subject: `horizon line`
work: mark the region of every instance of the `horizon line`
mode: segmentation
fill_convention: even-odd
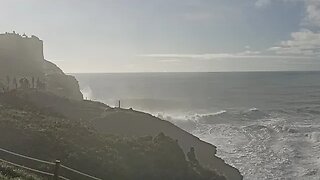
[[[65,74],[133,74],[150,73],[242,73],[259,72],[320,72],[320,70],[254,70],[250,71],[250,70],[248,71],[171,71],[165,72],[161,71],[157,71],[151,72],[153,71],[148,71],[126,72],[65,72]]]

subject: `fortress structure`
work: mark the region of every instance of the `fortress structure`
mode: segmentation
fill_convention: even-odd
[[[32,78],[39,79],[46,84],[47,91],[51,92],[57,95],[73,99],[82,100],[82,95],[79,89],[79,86],[77,81],[73,76],[67,75],[59,68],[54,64],[46,60],[45,59],[43,51],[43,41],[37,37],[33,35],[29,37],[25,34],[21,35],[15,32],[11,33],[6,32],[6,33],[0,35],[0,86],[4,84],[8,84],[6,79],[16,79],[25,78],[30,79]]]

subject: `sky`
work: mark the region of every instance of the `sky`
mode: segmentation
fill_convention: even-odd
[[[55,63],[66,72],[71,73],[133,72],[202,72],[225,71],[293,71],[320,70],[320,0],[0,0],[0,33],[16,31],[21,34],[35,35],[44,41],[44,51],[46,59]]]

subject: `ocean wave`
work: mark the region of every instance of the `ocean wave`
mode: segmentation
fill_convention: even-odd
[[[177,114],[171,113],[162,113],[164,112],[152,113],[158,118],[172,122],[177,125],[182,126],[185,128],[185,126],[192,126],[187,128],[188,129],[192,128],[191,127],[195,128],[198,124],[207,124],[236,123],[240,121],[251,121],[271,118],[271,115],[267,112],[262,111],[257,108],[249,108],[251,109],[237,111],[235,110],[222,110],[214,112],[208,113],[196,113],[188,112],[184,114],[176,113]]]
[[[80,90],[83,95],[83,98],[89,100],[93,100],[94,98],[92,89],[88,86],[81,88],[81,90]]]
[[[250,109],[242,111],[222,110],[218,112],[209,114],[204,114],[198,115],[196,116],[199,122],[206,123],[221,123],[239,121],[256,120],[268,118],[271,116],[266,112],[264,112],[256,108],[250,108]]]
[[[320,142],[320,132],[312,132],[308,134],[307,135],[307,136],[311,142],[315,143]]]
[[[296,113],[301,114],[305,114],[316,115],[320,115],[319,107],[300,107],[302,108],[297,108],[296,111]]]
[[[222,158],[227,162],[238,168],[245,177],[245,179],[276,179],[279,177],[286,177],[290,179],[317,179],[319,176],[320,162],[318,152],[320,145],[320,125],[317,119],[306,118],[302,115],[296,115],[295,108],[287,109],[283,108],[283,114],[282,109],[272,110],[267,110],[255,108],[250,108],[243,110],[227,109],[205,113],[195,113],[189,112],[185,114],[163,115],[161,117],[175,123],[176,125],[200,138],[200,139],[213,144],[217,147],[217,155]],[[304,163],[308,160],[308,164]],[[290,174],[287,172],[295,172]]]

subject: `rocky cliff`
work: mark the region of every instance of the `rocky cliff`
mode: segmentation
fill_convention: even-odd
[[[54,64],[46,60],[45,60],[43,52],[43,41],[38,38],[39,37],[33,36],[29,37],[25,35],[20,35],[14,32],[12,33],[0,34],[0,88],[3,89],[3,87],[11,89],[16,88],[14,84],[13,80],[17,81],[19,87],[19,79],[24,78],[28,79],[30,83],[33,78],[37,80],[38,79],[45,84],[45,88],[46,90],[55,94],[61,96],[76,100],[82,100],[83,98],[82,94],[80,91],[79,86],[77,80],[73,76],[67,75],[58,67]]]

